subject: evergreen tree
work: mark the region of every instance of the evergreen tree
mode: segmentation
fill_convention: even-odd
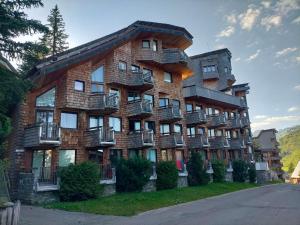
[[[292,163],[294,162],[290,162],[288,169],[288,173],[291,174],[292,174],[295,168],[294,164]]]
[[[59,10],[57,5],[55,5],[55,7],[51,10],[47,20],[49,24],[47,24],[48,28],[49,28],[49,32],[46,33],[41,40],[45,46],[49,49],[52,56],[56,55],[56,54],[68,49],[68,45],[67,40],[68,36],[65,32],[65,24],[63,20],[63,18]]]
[[[19,42],[15,40],[15,38],[24,35],[31,35],[35,33],[43,33],[47,31],[47,27],[42,24],[39,20],[28,19],[26,13],[23,11],[32,7],[38,7],[43,6],[42,0],[20,0],[16,1],[8,0],[1,0],[0,3],[0,54],[12,58],[21,57],[25,50],[31,49],[37,46],[36,44],[31,42]]]

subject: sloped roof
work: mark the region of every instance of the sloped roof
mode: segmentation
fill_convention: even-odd
[[[224,49],[219,49],[212,51],[199,54],[195,55],[190,57],[191,59],[204,57],[212,55],[221,53],[225,52],[229,54],[231,57],[231,53],[228,48],[222,48]]]
[[[300,178],[300,161],[299,161],[291,176],[291,178]]]
[[[14,73],[18,72],[16,70],[8,60],[1,55],[0,56],[0,67],[6,68],[7,69],[11,71],[12,72],[16,72]]]
[[[53,57],[49,57],[42,61],[38,64],[29,72],[28,77],[32,75],[37,74],[41,71],[45,74],[50,73],[55,71],[80,62],[83,60],[90,58],[98,54],[106,52],[122,44],[127,42],[128,40],[136,38],[139,34],[147,34],[152,33],[156,34],[169,35],[175,37],[181,37],[183,41],[182,47],[185,48],[191,45],[193,36],[184,28],[168,24],[159,23],[143,21],[137,21],[125,28],[113,33],[103,37],[79,46],[65,51],[56,55]],[[170,37],[167,41],[172,41]]]

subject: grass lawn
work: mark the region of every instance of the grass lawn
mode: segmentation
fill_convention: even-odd
[[[106,197],[78,202],[59,202],[46,205],[45,208],[52,208],[70,211],[75,211],[107,215],[130,216],[153,209],[174,205],[213,196],[248,188],[256,187],[256,184],[242,183],[214,183],[203,186],[180,188],[155,192],[141,193],[124,193]]]

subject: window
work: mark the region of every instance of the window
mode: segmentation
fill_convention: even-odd
[[[214,113],[215,115],[219,115],[220,114],[220,110],[216,109],[215,108]]]
[[[135,92],[128,92],[128,102],[140,100],[140,98],[141,98],[139,93]]]
[[[120,91],[117,89],[111,88],[109,92],[111,94],[109,95],[114,95],[118,96],[119,100],[120,98]]]
[[[63,128],[71,128],[76,129],[77,127],[77,113],[61,113],[61,117],[60,126]]]
[[[229,112],[225,111],[224,114],[226,119],[230,118],[229,117]]]
[[[180,109],[180,101],[178,100],[174,100],[173,98],[172,103],[173,107]]]
[[[165,107],[169,105],[169,99],[167,98],[160,98],[159,101],[159,107]]]
[[[90,116],[89,119],[89,128],[94,128],[103,127],[103,117],[97,116]]]
[[[154,51],[158,51],[158,41],[157,40],[153,40],[152,50]]]
[[[164,81],[168,83],[172,83],[172,74],[168,72],[164,72]]]
[[[170,124],[160,124],[160,131],[161,135],[169,135],[170,133]]]
[[[175,124],[174,127],[174,132],[177,133],[181,133],[182,135],[182,125],[180,124]]]
[[[119,60],[118,69],[121,71],[126,71],[127,70],[127,66],[126,62],[120,61]]]
[[[55,105],[55,96],[56,90],[57,89],[53,88],[51,89],[37,97],[36,100],[36,106],[41,107],[54,107]]]
[[[112,165],[116,165],[119,159],[120,160],[122,157],[122,150],[120,149],[110,149],[110,160],[112,164]]]
[[[141,121],[137,120],[129,120],[129,131],[133,132],[137,132],[141,131]]]
[[[232,138],[238,138],[238,133],[235,129],[233,132],[232,130]]]
[[[206,108],[206,114],[208,115],[212,115],[213,113],[213,108]]]
[[[153,75],[152,72],[153,74],[152,70],[145,68],[143,68],[143,74],[146,75],[150,74],[152,76]]]
[[[208,136],[211,137],[215,137],[215,130],[213,129],[208,129]]]
[[[176,150],[175,154],[176,158],[176,166],[179,171],[183,171],[184,167],[183,151],[179,150]]]
[[[227,138],[231,138],[231,134],[229,130],[226,130],[226,136]]]
[[[84,82],[83,81],[75,80],[74,85],[74,90],[84,92]]]
[[[195,111],[201,111],[202,110],[202,106],[196,105],[195,107]]]
[[[119,132],[121,132],[121,119],[117,117],[109,117],[109,127],[112,127],[114,131]]]
[[[135,65],[131,65],[131,70],[133,73],[137,73],[140,72],[140,67]]]
[[[156,150],[154,149],[150,149],[148,150],[147,151],[147,158],[146,156],[147,160],[148,160],[153,163],[156,163],[157,161]]]
[[[145,96],[143,96],[145,100],[149,100],[152,104],[154,107],[154,96],[153,95],[145,94],[143,95]]]
[[[148,40],[143,40],[142,43],[142,48],[150,48],[150,41]]]
[[[230,114],[230,118],[236,118],[236,113],[235,112],[231,112]]]
[[[153,132],[154,134],[155,132],[155,122],[153,121],[145,121],[145,130],[152,130]]]
[[[161,153],[162,161],[171,161],[173,157],[172,156],[172,152],[169,150],[161,150]]]
[[[133,149],[135,150],[131,149],[129,150],[128,151],[128,158],[131,159],[137,158],[141,156],[142,154],[143,153],[139,150]]]
[[[203,66],[203,70],[202,68],[203,72],[204,73],[216,72],[216,66],[214,65],[211,65],[207,66]]]
[[[94,93],[100,93],[104,91],[104,84],[103,86],[104,78],[104,68],[103,66],[99,67],[99,68],[92,72],[91,77],[91,91]]]
[[[187,135],[190,137],[195,137],[195,127],[188,127],[187,130]]]
[[[221,130],[215,130],[215,133],[217,137],[219,137],[223,136],[223,131]]]
[[[75,164],[75,150],[59,150],[59,167],[66,167],[71,164]]]
[[[205,134],[205,128],[201,127],[199,128],[198,129],[198,134],[203,135]]]
[[[228,73],[228,67],[225,67],[224,70],[225,73]]]
[[[193,105],[191,104],[186,104],[186,111],[188,112],[192,112],[193,110]]]

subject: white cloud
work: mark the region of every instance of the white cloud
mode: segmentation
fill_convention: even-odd
[[[239,56],[237,59],[236,57],[234,61],[237,62],[241,60],[241,58]]]
[[[253,54],[249,56],[249,57],[245,60],[249,62],[257,58],[261,51],[259,48],[256,52],[256,53]]]
[[[214,49],[222,49],[227,47],[223,44],[218,44],[214,46]]]
[[[236,24],[237,23],[237,19],[235,14],[233,13],[231,14],[226,16],[226,19],[229,24]]]
[[[238,17],[240,20],[240,24],[242,29],[250,31],[254,25],[257,19],[260,14],[260,10],[258,9],[254,9],[253,6],[248,6],[248,7],[247,11],[239,15]]]
[[[268,117],[264,119],[260,120],[256,122],[251,123],[251,127],[254,129],[265,129],[275,127],[286,127],[292,125],[296,123],[300,123],[300,115],[293,115],[289,116],[278,116]]]
[[[293,20],[292,23],[300,24],[300,16],[299,16]]]
[[[278,15],[274,15],[270,16],[262,18],[261,23],[261,25],[265,27],[268,32],[272,27],[276,27],[280,26],[282,21],[282,17]]]
[[[217,36],[218,37],[229,37],[235,32],[235,28],[232,26],[228,26],[228,27],[221,31]]]
[[[263,119],[268,117],[265,115],[257,115],[253,118],[258,119]]]
[[[300,84],[295,86],[294,85],[294,89],[298,91],[300,91]]]
[[[274,10],[280,14],[281,15],[287,15],[290,11],[295,10],[296,10],[300,9],[300,1],[298,0],[278,0],[276,4]]]
[[[276,52],[276,57],[284,56],[290,53],[298,50],[299,49],[295,47],[293,48],[287,47],[289,48],[286,48]]]
[[[291,106],[293,107],[288,108],[288,112],[292,112],[299,111],[300,109],[300,108],[296,106]]]
[[[296,61],[300,63],[300,56],[298,56],[297,58],[296,56]]]
[[[269,1],[262,1],[261,3],[264,7],[264,8],[268,9],[271,5],[271,2]]]

